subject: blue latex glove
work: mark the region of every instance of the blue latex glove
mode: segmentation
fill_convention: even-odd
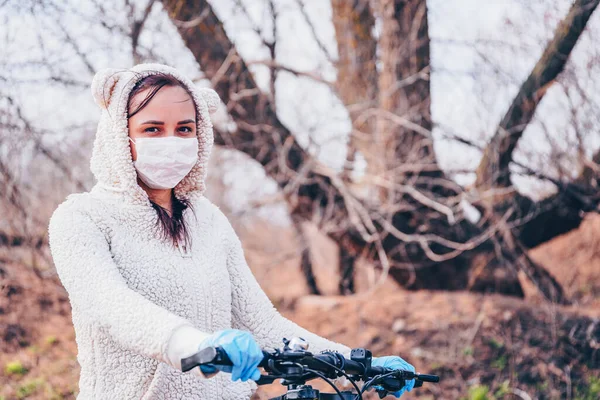
[[[233,329],[226,329],[214,333],[203,341],[199,347],[199,350],[209,346],[214,347],[220,346],[227,354],[232,362],[233,367],[227,368],[227,367],[204,365],[200,367],[203,373],[208,374],[215,373],[217,369],[228,372],[231,371],[231,378],[233,382],[237,380],[246,381],[249,379],[258,380],[260,376],[260,372],[257,367],[264,357],[261,349],[249,332]]]
[[[394,369],[409,370],[415,373],[415,368],[410,364],[401,358],[397,356],[385,356],[383,357],[374,357],[372,360],[372,366],[385,367],[385,368]],[[391,393],[398,399],[405,391],[410,391],[414,388],[415,380],[413,379],[409,380],[406,380],[406,384],[403,388],[396,392]],[[374,386],[376,388],[380,388],[382,387]]]

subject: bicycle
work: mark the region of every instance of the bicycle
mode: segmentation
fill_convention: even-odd
[[[342,354],[332,351],[325,351],[318,354],[314,354],[308,351],[308,343],[300,337],[289,340],[283,338],[284,347],[280,349],[270,350],[263,350],[264,357],[259,366],[266,372],[255,382],[259,385],[271,384],[276,380],[280,379],[282,385],[287,386],[286,394],[270,399],[271,400],[359,400],[368,388],[374,387],[381,399],[389,393],[400,390],[405,384],[405,380],[416,379],[415,387],[421,387],[424,382],[439,383],[439,377],[435,375],[420,374],[405,370],[394,370],[381,367],[371,366],[372,354],[369,350],[362,348],[352,349],[350,359],[345,358]],[[191,356],[181,360],[182,371],[186,372],[202,365],[211,365],[224,372],[231,372],[231,362],[224,350],[219,347],[207,347]],[[320,378],[324,380],[334,389],[336,393],[322,393],[305,382],[316,378]],[[342,391],[337,388],[332,380],[343,376],[349,380],[355,391]],[[359,381],[365,382],[361,390],[355,382]]]

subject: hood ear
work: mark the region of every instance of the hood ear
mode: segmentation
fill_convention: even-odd
[[[108,109],[113,93],[114,89],[120,78],[122,69],[105,68],[99,71],[94,76],[91,87],[92,94],[97,105],[103,109]]]
[[[208,112],[212,113],[216,112],[221,101],[219,96],[215,90],[208,88],[198,88],[197,90],[200,95],[200,97],[204,99],[208,107]]]

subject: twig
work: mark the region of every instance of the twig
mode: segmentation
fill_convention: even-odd
[[[512,393],[524,400],[532,400],[532,398],[524,391],[520,389],[516,388],[512,388],[511,390],[511,394]]]

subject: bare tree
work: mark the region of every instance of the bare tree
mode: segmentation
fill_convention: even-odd
[[[550,300],[565,301],[562,288],[543,268],[533,263],[526,255],[518,235],[526,232],[527,224],[537,216],[510,208],[488,211],[477,226],[465,220],[459,205],[465,197],[465,191],[445,176],[438,166],[432,146],[429,83],[429,44],[426,2],[419,1],[332,2],[339,55],[336,91],[349,109],[354,131],[349,143],[349,161],[358,150],[368,161],[369,184],[377,188],[376,202],[358,198],[339,177],[320,165],[299,146],[292,133],[279,120],[270,99],[259,90],[249,71],[208,3],[164,0],[164,5],[187,45],[222,98],[237,125],[237,131],[226,138],[220,136],[218,142],[241,150],[261,163],[286,194],[292,215],[310,220],[315,213],[327,217],[327,226],[338,226],[326,233],[340,244],[340,260],[345,262],[366,253],[369,258],[403,284],[410,287],[491,289],[521,295],[516,271],[522,270]],[[598,2],[577,1],[557,32],[557,37],[564,36],[570,45],[563,45],[560,38],[552,41],[539,64],[552,64],[554,77],[563,69],[554,60],[567,58]],[[533,74],[543,75],[547,82],[535,78],[535,84],[525,83],[527,90],[536,92],[554,78],[537,66]],[[497,195],[495,187],[480,187],[477,204]],[[382,26],[378,39],[371,34],[375,18],[380,18]],[[590,210],[572,203],[573,213]],[[523,121],[513,121],[523,132],[528,118]],[[382,63],[381,72],[373,67],[374,59]],[[523,92],[514,101],[523,105]],[[378,44],[380,55],[377,60],[374,50]],[[348,82],[355,84],[351,92],[348,88]],[[541,206],[552,209],[553,202]],[[490,154],[501,154],[495,147]]]

